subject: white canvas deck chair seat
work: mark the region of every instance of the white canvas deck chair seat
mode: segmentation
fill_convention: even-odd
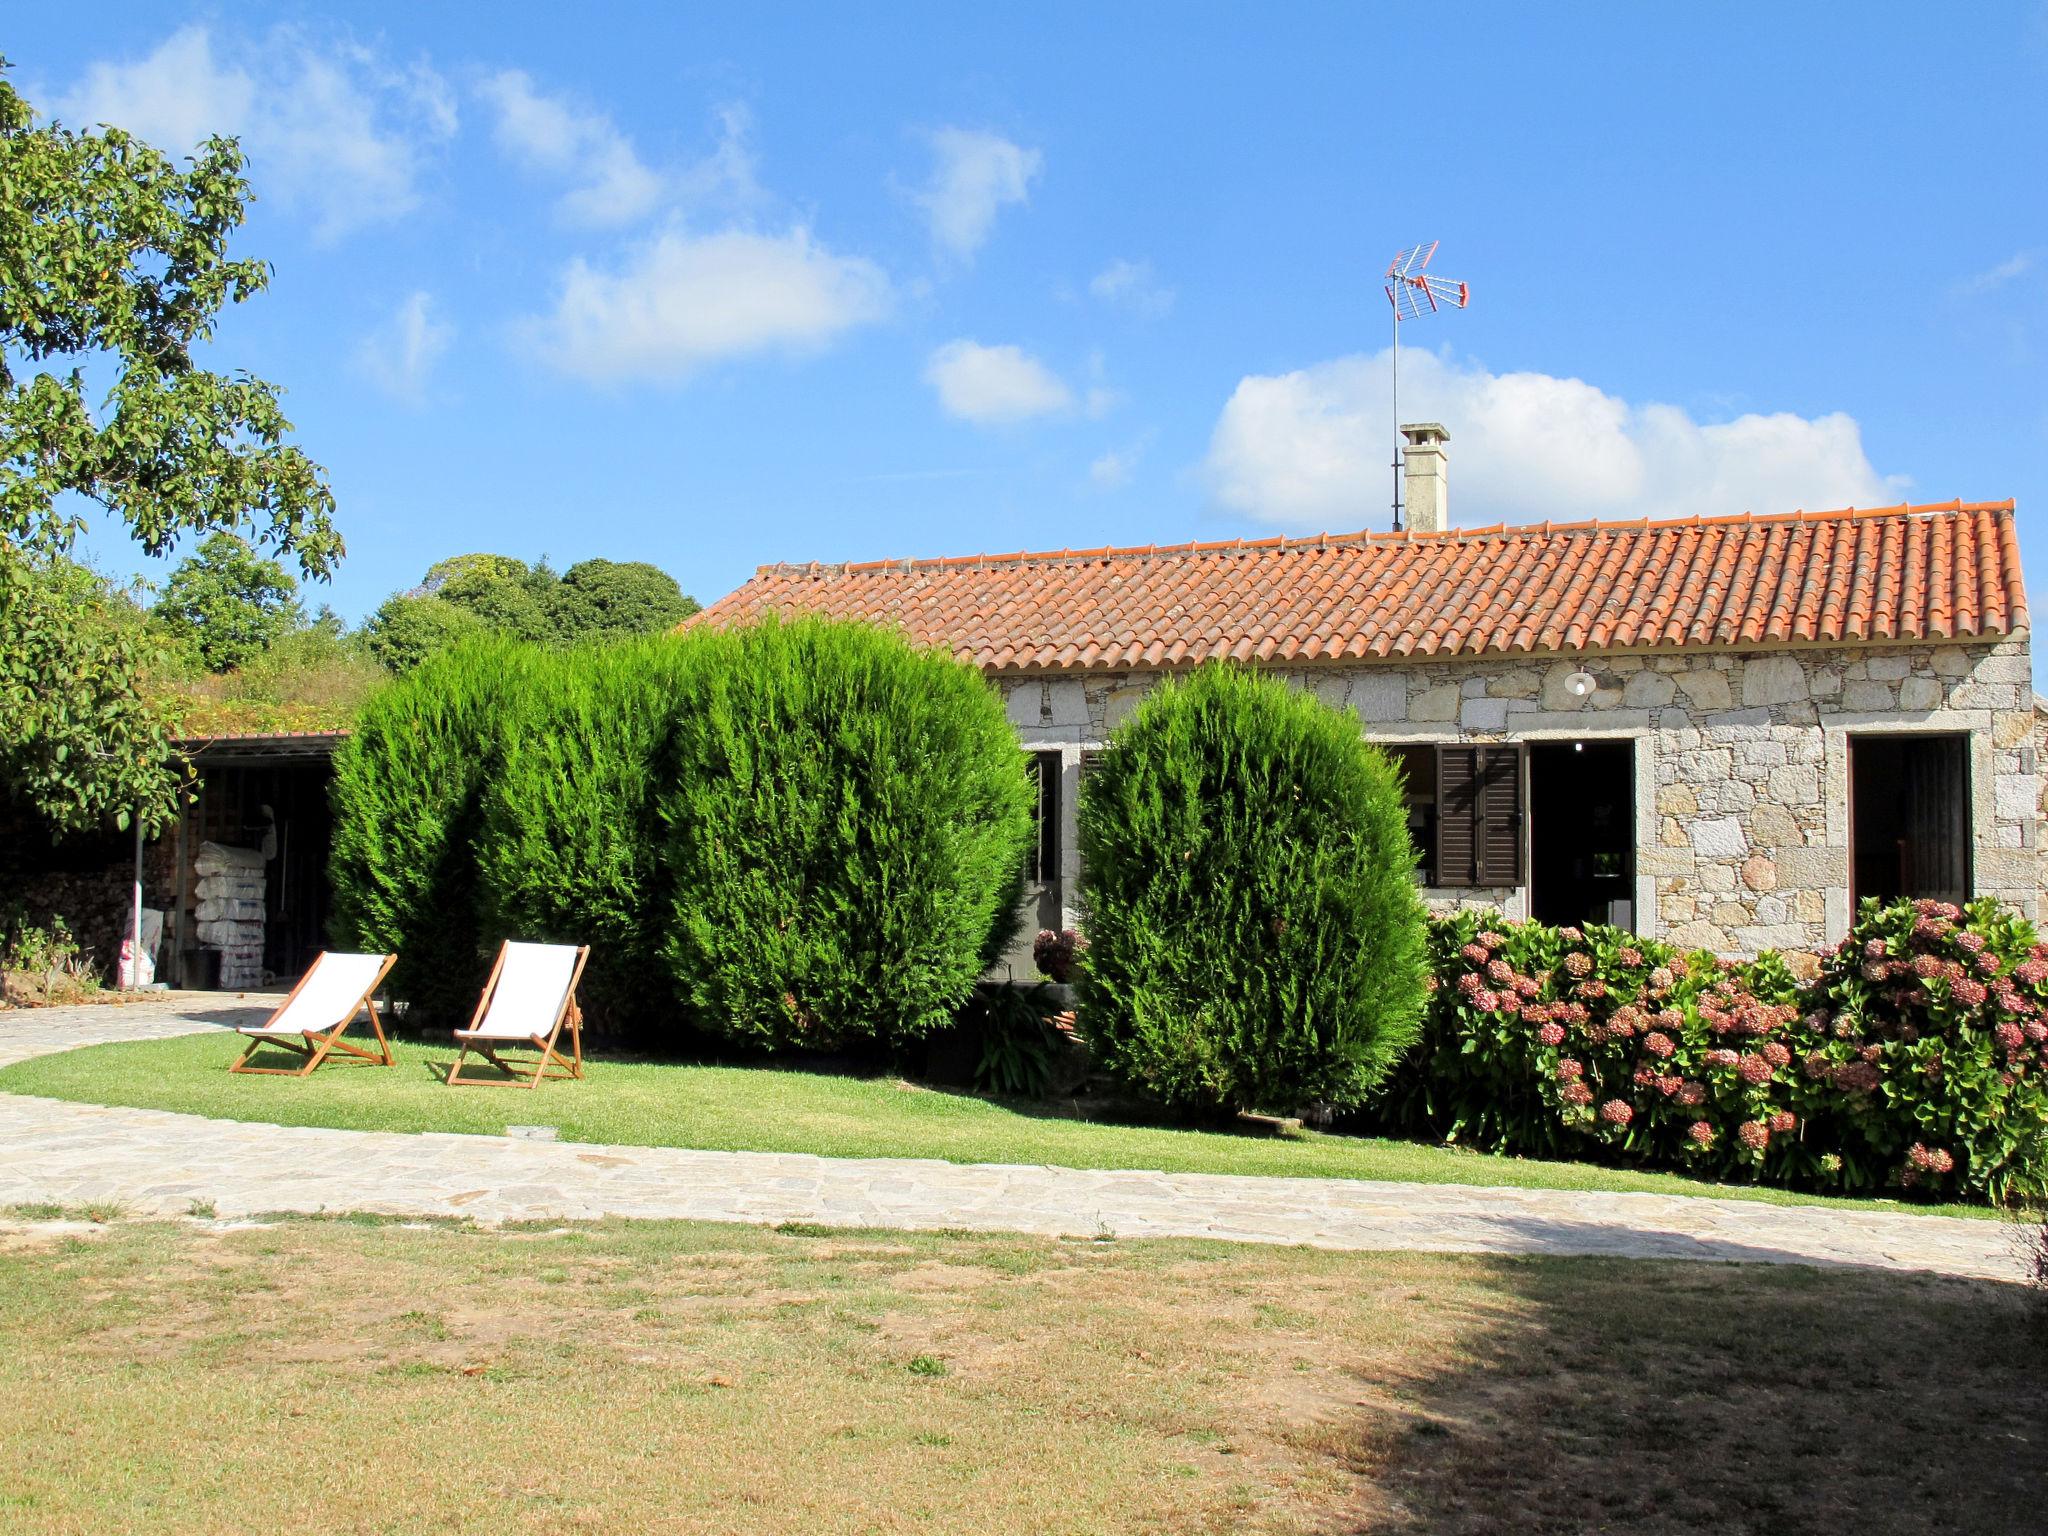
[[[461,1049],[447,1079],[450,1084],[538,1086],[544,1077],[581,1078],[583,1074],[580,1034],[581,1014],[575,991],[589,953],[589,948],[506,941],[502,946],[469,1028],[454,1032]],[[505,1074],[504,1078],[462,1078],[461,1067],[472,1049]],[[531,1049],[540,1053],[531,1066],[523,1059],[504,1060],[499,1053],[508,1049]],[[564,1026],[571,1035],[572,1054],[564,1057],[557,1045]]]
[[[277,1010],[261,1025],[240,1026],[236,1032],[249,1040],[248,1048],[228,1070],[239,1073],[304,1076],[314,1071],[331,1052],[338,1051],[377,1065],[395,1064],[372,997],[397,957],[391,954],[362,954],[322,952]],[[248,1062],[263,1046],[274,1046],[306,1056],[304,1065],[294,1068],[249,1066]],[[377,1047],[373,1050],[341,1038],[359,1012],[366,1012]]]

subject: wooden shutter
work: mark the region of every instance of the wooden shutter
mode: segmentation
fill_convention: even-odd
[[[1508,887],[1520,885],[1522,876],[1522,753],[1518,746],[1445,746],[1437,748],[1436,880],[1445,887]]]
[[[1438,747],[1436,757],[1436,786],[1437,816],[1434,870],[1437,883],[1448,888],[1480,884],[1477,836],[1480,775],[1480,747]]]
[[[1482,823],[1479,837],[1481,886],[1512,887],[1522,884],[1523,796],[1522,750],[1515,746],[1481,748],[1486,767],[1481,796]]]

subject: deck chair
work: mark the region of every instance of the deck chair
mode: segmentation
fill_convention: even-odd
[[[580,1079],[583,1075],[580,1032],[581,1016],[576,991],[590,948],[507,941],[503,943],[469,1028],[453,1032],[461,1048],[446,1080],[451,1084],[537,1087],[544,1077]],[[460,1076],[463,1063],[472,1049],[506,1075],[498,1080]],[[538,1051],[529,1076],[525,1059],[505,1060],[499,1053],[508,1048]],[[565,1024],[571,1035],[572,1055],[565,1057],[556,1045]]]
[[[228,1070],[248,1074],[307,1076],[335,1050],[380,1066],[395,1064],[372,997],[397,958],[391,954],[362,954],[322,952],[277,1010],[261,1025],[239,1026],[236,1032],[249,1040],[248,1048]],[[249,1066],[248,1061],[266,1044],[306,1056],[305,1065],[295,1068]],[[374,1051],[341,1038],[359,1011],[366,1011],[377,1047]]]

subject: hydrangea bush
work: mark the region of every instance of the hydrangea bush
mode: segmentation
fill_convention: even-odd
[[[1847,1169],[1852,1183],[1895,1182],[1909,1188],[1956,1191],[1996,1200],[2048,1190],[2048,950],[2034,926],[1986,897],[1963,907],[1929,901],[1864,906],[1852,933],[1825,962],[1811,994],[1799,1069],[1814,1096],[1825,1101],[1868,1155]]]
[[[1403,1128],[1518,1153],[1584,1156],[1590,1142],[1613,1160],[1682,1167],[1710,1176],[1839,1189],[1889,1186],[2003,1199],[2048,1188],[2048,952],[2031,925],[1986,900],[1963,910],[1935,903],[1866,904],[1851,935],[1804,987],[1779,955],[1732,963],[1599,926],[1553,928],[1465,913],[1431,924],[1432,995],[1423,1035],[1380,1104],[1385,1117]]]

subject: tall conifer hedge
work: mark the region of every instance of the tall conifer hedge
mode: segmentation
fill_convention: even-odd
[[[375,698],[336,762],[335,935],[340,943],[399,952],[391,986],[429,1024],[464,1020],[501,938],[590,944],[583,998],[594,1023],[619,1028],[688,1024],[757,1047],[822,1049],[858,1042],[907,1043],[945,1022],[1004,943],[1016,918],[1032,804],[1025,764],[998,697],[973,669],[869,626],[809,621],[555,651],[486,640],[431,658]]]
[[[683,672],[696,648],[690,640],[667,637],[594,646],[550,657],[533,675],[543,686],[522,714],[522,728],[501,743],[496,770],[486,786],[477,847],[483,924],[488,931],[527,940],[591,945],[580,998],[594,1027],[619,1032],[639,1024],[672,1023],[671,986],[660,957],[661,929],[669,904],[655,804],[658,789],[673,772],[672,728]]]
[[[1089,942],[1080,977],[1082,1017],[1104,1065],[1151,1098],[1190,1108],[1290,1111],[1317,1101],[1343,1106],[1360,1101],[1415,1037],[1424,1000],[1425,930],[1398,771],[1361,737],[1357,721],[1270,676],[1214,664],[1156,690],[1120,729],[1084,782],[1078,817]]]
[[[1015,923],[1033,802],[1025,762],[998,696],[973,669],[875,627],[807,619],[690,636],[705,651],[691,667],[678,717],[676,770],[661,796],[673,909],[666,953],[682,996],[702,1022],[740,1041],[771,1048],[830,1048],[865,1039],[891,1046],[917,1039],[948,1021]]]
[[[484,792],[495,771],[506,739],[519,731],[518,716],[539,692],[542,656],[528,647],[484,639],[429,658],[401,682],[372,696],[351,736],[336,754],[332,797],[336,820],[330,871],[336,897],[331,927],[338,943],[349,948],[397,953],[390,990],[409,1001],[421,1021],[443,1024],[467,1021],[497,939],[480,928],[478,895]]]

